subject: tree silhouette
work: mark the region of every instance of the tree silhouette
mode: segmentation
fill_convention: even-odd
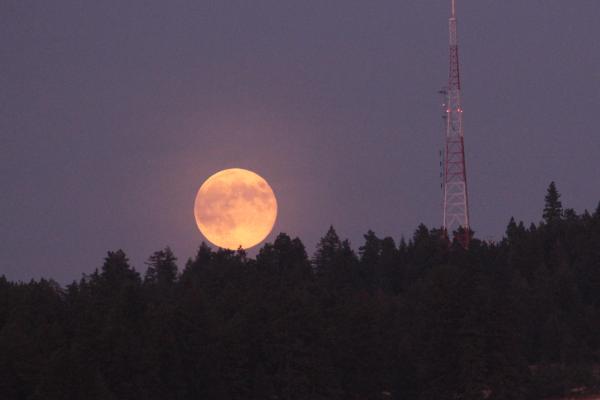
[[[543,212],[543,218],[545,222],[549,224],[562,218],[563,213],[562,204],[560,200],[561,195],[559,193],[556,187],[555,182],[551,182],[547,190],[547,193],[545,197],[545,204]]]
[[[170,248],[166,247],[166,249],[155,252],[146,263],[148,267],[145,274],[144,283],[158,286],[163,288],[172,286],[174,284],[177,277],[177,271],[176,258]]]
[[[175,255],[168,247],[153,253],[148,259],[143,281],[122,250],[109,251],[100,268],[63,288],[52,280],[12,282],[0,276],[0,398],[5,399],[258,399],[530,399],[559,397],[573,390],[600,391],[597,369],[600,357],[600,212],[564,210],[554,183],[549,186],[544,205],[544,222],[528,225],[511,218],[504,239],[492,244],[473,236],[468,249],[449,242],[443,231],[419,225],[409,243],[367,232],[356,256],[349,242],[340,238],[330,226],[310,259],[301,240],[282,233],[251,257],[243,251],[215,250],[203,242],[178,276]]]

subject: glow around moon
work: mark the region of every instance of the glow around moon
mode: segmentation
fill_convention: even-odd
[[[201,186],[196,197],[194,207],[194,214],[197,225],[202,234],[213,244],[220,247],[234,250],[240,247],[247,249],[259,244],[271,232],[277,216],[277,202],[273,191],[267,182],[259,175],[249,170],[234,168],[220,171],[209,177]]]

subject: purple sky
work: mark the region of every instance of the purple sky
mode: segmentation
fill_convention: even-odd
[[[196,228],[192,210],[196,191],[205,178],[222,168],[239,167],[251,169],[267,179],[278,197],[280,214],[273,233],[284,231],[302,239],[310,252],[331,223],[358,248],[368,228],[381,235],[410,236],[420,221],[432,227],[441,223],[439,157],[444,138],[438,91],[447,79],[447,21],[450,0],[341,0],[89,1],[73,0],[37,1],[5,0],[0,3],[0,183],[2,187],[0,202],[0,273],[14,279],[48,276],[65,283],[99,267],[107,250],[123,248],[138,269],[144,270],[143,261],[154,251],[170,244],[183,265],[202,239]],[[566,207],[594,209],[600,197],[600,32],[598,0],[458,0],[466,146],[473,228],[484,238],[500,238],[511,215],[528,222],[540,220],[546,185],[555,179]]]

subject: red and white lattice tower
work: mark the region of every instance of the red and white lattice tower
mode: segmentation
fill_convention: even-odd
[[[459,70],[459,60],[457,34],[457,26],[455,0],[452,0],[451,15],[449,22],[450,43],[449,50],[449,80],[448,85],[444,92],[446,94],[445,117],[446,124],[443,181],[444,200],[443,205],[443,228],[447,234],[451,235],[456,231],[461,230],[462,234],[456,237],[464,247],[468,247],[470,236],[470,228],[468,198],[466,166],[465,161],[464,140],[462,122],[463,111],[461,105],[461,86]]]

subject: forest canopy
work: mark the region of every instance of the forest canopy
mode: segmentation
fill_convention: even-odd
[[[280,233],[272,243],[266,243],[252,259],[244,251],[214,250],[202,242],[195,256],[181,266],[169,247],[150,255],[144,273],[133,268],[123,250],[109,251],[100,268],[63,288],[52,280],[12,282],[0,276],[0,398],[5,399],[462,399],[539,399],[567,394],[574,388],[581,391],[598,389],[600,356],[600,206],[592,213],[563,208],[555,183],[548,188],[540,223],[528,225],[511,219],[501,242],[482,241],[474,235],[467,250],[441,230],[420,225],[409,240],[398,241],[368,231],[357,251],[331,227],[320,240],[315,253],[310,257],[300,239]]]

